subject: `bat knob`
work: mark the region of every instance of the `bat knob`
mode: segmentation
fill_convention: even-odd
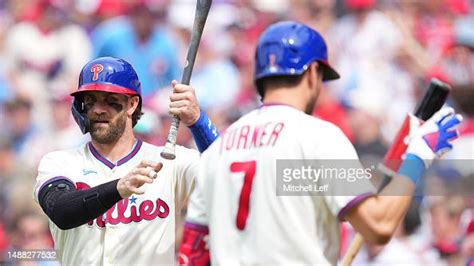
[[[160,154],[162,158],[170,160],[174,160],[176,158],[175,151],[175,145],[169,142],[167,142],[163,150]]]

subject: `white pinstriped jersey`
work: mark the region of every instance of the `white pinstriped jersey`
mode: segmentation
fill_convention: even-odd
[[[367,193],[357,196],[276,196],[276,159],[354,159],[359,167],[357,152],[337,126],[310,116],[289,106],[281,105],[266,105],[246,115],[232,125],[203,153],[195,190],[191,195],[186,219],[188,223],[209,226],[209,244],[212,263],[219,265],[293,265],[297,264],[312,265],[336,264],[339,250],[339,233],[338,214],[341,218],[348,209],[374,192],[373,187],[367,182]]]
[[[146,184],[146,192],[142,195],[133,195],[118,202],[101,217],[95,219],[87,224],[68,230],[62,230],[50,221],[50,228],[55,244],[55,248],[59,250],[59,257],[63,265],[175,265],[175,217],[182,207],[194,184],[200,153],[177,145],[175,160],[163,160],[160,156],[161,148],[138,140],[129,154],[115,163],[109,161],[100,155],[90,142],[76,149],[52,152],[44,156],[39,167],[35,195],[36,201],[40,189],[54,178],[66,178],[74,183],[79,190],[93,187],[124,176],[143,160],[155,162],[162,161],[163,167],[152,184]]]

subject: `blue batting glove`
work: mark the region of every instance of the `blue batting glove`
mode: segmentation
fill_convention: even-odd
[[[453,108],[444,108],[433,115],[430,119],[423,123],[416,117],[410,114],[410,132],[408,138],[408,147],[406,153],[414,155],[423,160],[426,168],[430,166],[433,160],[440,157],[443,154],[452,149],[452,141],[460,135],[457,128],[463,119],[460,114],[456,114]]]

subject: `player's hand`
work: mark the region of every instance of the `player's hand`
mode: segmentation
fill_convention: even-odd
[[[194,125],[200,116],[200,109],[197,100],[194,88],[188,85],[180,84],[174,79],[172,82],[173,89],[174,87],[173,93],[170,97],[170,103],[169,110],[170,114],[178,116],[183,123],[188,127]]]
[[[157,176],[157,174],[161,169],[163,165],[162,163],[157,163],[142,161],[138,166],[133,169],[125,176],[119,179],[117,185],[117,189],[119,193],[122,198],[127,198],[133,194],[137,194],[140,195],[145,193],[145,188],[142,186],[146,183],[152,183]]]
[[[410,153],[424,160],[426,168],[432,163],[432,160],[439,157],[446,152],[452,149],[452,141],[460,135],[457,128],[463,119],[461,115],[455,113],[454,109],[450,108],[444,108],[436,113],[427,121],[425,123],[421,123],[419,119],[410,114],[410,129],[408,146],[406,154]]]

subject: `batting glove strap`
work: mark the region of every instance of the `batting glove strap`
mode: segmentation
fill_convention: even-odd
[[[205,112],[201,111],[200,116],[198,120],[195,124],[190,127],[190,129],[194,138],[196,145],[201,153],[205,151],[214,141],[219,135],[217,129],[210,119],[207,116]]]
[[[451,141],[459,136],[459,132],[457,131],[457,127],[462,120],[462,116],[458,114],[455,114],[453,108],[446,108],[439,111],[431,118],[423,124],[414,116],[410,114],[410,125],[409,144],[406,153],[415,155],[423,160],[427,169],[430,166],[433,160],[439,157],[446,152],[452,149]]]
[[[416,186],[418,186],[422,184],[421,179],[423,176],[426,169],[424,161],[421,158],[414,154],[408,153],[410,154],[406,154],[405,158],[399,169],[398,174],[410,178]]]

